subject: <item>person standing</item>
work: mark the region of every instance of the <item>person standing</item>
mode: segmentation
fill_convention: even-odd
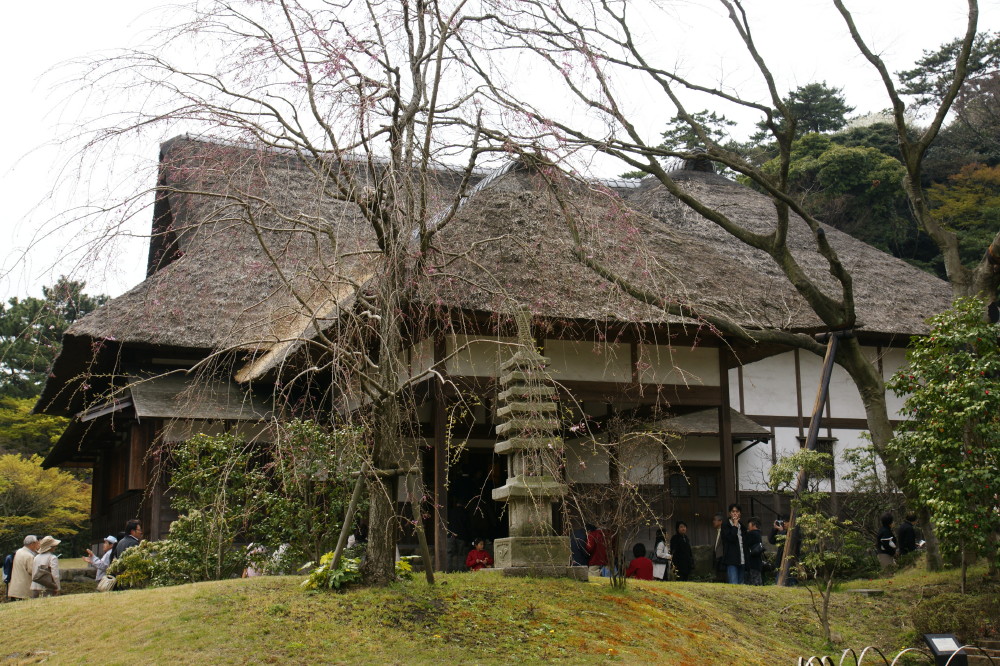
[[[904,520],[900,525],[896,533],[900,556],[904,556],[917,549],[916,534],[914,523],[917,517],[915,513],[909,512],[905,514]]]
[[[726,566],[724,562],[724,544],[722,538],[722,528],[725,521],[725,515],[720,512],[713,515],[714,550],[714,578],[716,582],[726,582]]]
[[[94,567],[96,571],[95,581],[99,582],[105,577],[107,568],[110,564],[112,558],[114,547],[117,543],[117,538],[109,535],[103,541],[101,547],[101,555],[97,555],[88,548],[86,550],[87,556],[83,559]]]
[[[746,584],[753,585],[759,586],[763,584],[762,572],[763,566],[763,555],[764,549],[763,542],[760,530],[760,519],[756,517],[751,517],[748,522],[748,526],[745,543],[746,549]]]
[[[734,503],[729,505],[729,521],[723,524],[721,531],[721,540],[723,544],[723,560],[726,567],[726,581],[730,584],[742,584],[745,578],[746,558],[745,546],[746,536],[746,530],[740,521],[741,517],[741,506]]]
[[[653,575],[654,579],[665,581],[669,579],[669,570],[672,556],[662,531],[657,529],[654,545],[654,555],[653,559],[654,571]]]
[[[125,529],[126,535],[118,541],[113,550],[112,561],[119,558],[128,549],[139,544],[142,539],[142,529],[141,522],[135,519],[127,521]]]
[[[607,541],[607,535],[604,529],[599,527],[589,526],[586,544],[586,550],[589,554],[588,567],[589,565],[589,574],[595,576],[600,576],[604,575],[603,569],[608,568]]]
[[[571,550],[572,564],[575,566],[588,566],[589,555],[586,549],[587,537],[587,531],[586,527],[582,526],[573,530],[571,534]]]
[[[670,544],[670,550],[673,556],[673,562],[678,580],[685,581],[689,580],[691,572],[694,567],[694,560],[693,553],[687,533],[688,528],[684,521],[677,521],[675,534],[671,537]]]
[[[8,599],[12,601],[31,598],[30,589],[32,578],[32,564],[39,548],[38,538],[33,535],[29,535],[24,538],[22,547],[14,555],[10,581],[7,591]]]
[[[891,512],[885,512],[881,518],[881,526],[877,535],[877,556],[883,572],[889,569],[895,564],[895,557],[897,549],[892,528],[894,520],[893,516]]]
[[[52,550],[62,542],[50,536],[45,536],[39,543],[38,552],[32,563],[32,572],[30,589],[32,598],[60,595],[60,576],[58,560]]]

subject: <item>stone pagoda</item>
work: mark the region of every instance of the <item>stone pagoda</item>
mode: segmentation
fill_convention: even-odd
[[[567,487],[561,480],[559,465],[563,443],[558,433],[560,426],[557,409],[555,389],[546,371],[548,360],[537,352],[531,332],[530,313],[520,309],[516,315],[519,347],[514,355],[501,364],[497,435],[505,438],[495,446],[496,453],[508,456],[508,477],[505,485],[493,490],[493,500],[508,503],[510,536],[494,542],[495,566],[507,575],[566,576],[587,580],[587,568],[570,566],[570,538],[555,534],[552,521],[552,504],[564,496]]]

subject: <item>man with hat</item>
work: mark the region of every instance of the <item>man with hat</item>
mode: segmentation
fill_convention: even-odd
[[[104,540],[101,547],[102,551],[100,557],[88,548],[86,551],[87,555],[84,559],[96,569],[96,581],[99,582],[105,577],[107,567],[110,565],[114,548],[118,541],[116,537],[109,535]]]
[[[8,586],[7,595],[10,601],[22,600],[30,598],[30,586],[32,579],[32,564],[39,547],[38,539],[33,535],[27,535],[23,541],[23,547],[17,551],[14,556],[10,582]]]
[[[32,598],[47,596],[54,596],[60,594],[60,576],[58,564],[58,560],[53,551],[62,542],[51,536],[46,536],[38,543],[38,553],[35,557],[32,564],[32,572],[30,589]]]

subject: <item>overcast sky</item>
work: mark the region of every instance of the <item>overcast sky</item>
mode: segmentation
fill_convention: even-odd
[[[121,47],[141,45],[155,27],[157,16],[143,0],[98,0],[94,2],[51,0],[45,3],[7,3],[4,9],[7,28],[0,50],[6,92],[0,110],[5,136],[0,157],[0,195],[4,204],[0,227],[0,298],[38,294],[62,272],[88,280],[88,291],[118,294],[142,280],[145,261],[146,239],[124,237],[97,257],[70,252],[85,234],[80,228],[57,229],[48,221],[69,208],[100,201],[106,194],[92,189],[94,180],[83,178],[84,186],[74,186],[73,170],[61,171],[68,155],[57,147],[61,138],[70,135],[79,112],[114,111],[116,101],[77,97],[77,104],[67,107],[63,91],[52,89],[66,74],[52,69],[63,61]],[[762,16],[753,24],[756,36],[785,90],[818,80],[843,88],[848,101],[860,113],[884,109],[888,104],[871,69],[846,38],[844,27],[828,0],[746,0],[746,5]],[[864,35],[895,71],[910,66],[925,48],[934,48],[962,33],[966,3],[958,0],[848,0]],[[664,60],[737,88],[749,84],[750,72],[742,67],[715,4],[709,0],[664,0],[664,16],[646,38],[662,49]],[[140,179],[148,177],[157,157],[158,139],[131,146],[119,156]],[[634,100],[652,137],[670,116],[644,103],[647,92],[639,87]],[[1000,28],[1000,0],[981,1],[980,31]],[[123,227],[136,236],[148,231],[151,214],[147,211]]]

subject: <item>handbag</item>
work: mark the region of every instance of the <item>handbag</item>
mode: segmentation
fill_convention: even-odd
[[[32,578],[32,582],[37,583],[48,590],[56,590],[58,587],[53,576],[50,565],[46,564],[39,564],[33,573]]]
[[[97,584],[97,592],[108,592],[114,589],[116,582],[116,577],[112,575],[105,575]]]

